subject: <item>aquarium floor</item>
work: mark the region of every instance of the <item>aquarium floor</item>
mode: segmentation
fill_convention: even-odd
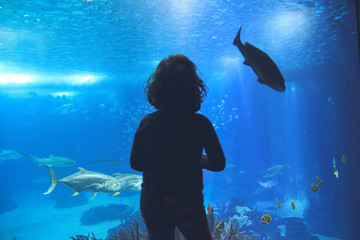
[[[30,192],[18,192],[12,200],[18,204],[18,208],[11,211],[0,214],[0,240],[13,240],[11,239],[21,240],[35,239],[40,240],[60,240],[69,239],[77,234],[82,234],[86,235],[92,231],[98,238],[105,238],[107,235],[107,230],[115,227],[119,225],[121,221],[110,221],[104,222],[94,225],[82,225],[80,221],[81,215],[84,211],[88,210],[93,207],[111,204],[123,204],[130,205],[136,208],[139,202],[139,196],[137,195],[130,197],[115,197],[105,194],[98,194],[95,198],[84,205],[68,208],[54,209],[55,203],[48,196],[28,191]],[[91,193],[80,193],[86,194],[89,199],[91,198]]]
[[[13,200],[19,207],[11,211],[0,214],[0,240],[26,240],[30,239],[43,240],[59,240],[70,239],[70,236],[74,236],[80,234],[86,235],[92,231],[97,238],[106,238],[108,229],[110,229],[120,225],[121,221],[108,221],[93,225],[82,225],[80,219],[83,212],[97,206],[113,204],[125,204],[133,207],[135,212],[139,210],[139,195],[123,197],[119,196],[115,197],[107,194],[103,194],[99,193],[94,199],[83,205],[69,208],[62,208],[58,209],[54,208],[55,202],[48,196],[44,195],[40,192],[35,191],[21,192],[15,194]],[[317,234],[312,234],[323,240],[342,240]],[[92,193],[80,193],[85,195],[90,199]],[[65,199],[72,196],[64,196]]]

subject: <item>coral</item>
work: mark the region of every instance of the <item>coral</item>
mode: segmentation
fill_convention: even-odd
[[[247,227],[251,225],[253,223],[249,218],[247,215],[248,212],[251,212],[251,209],[247,207],[236,206],[235,209],[236,209],[237,214],[232,217],[232,220],[236,220],[237,224],[238,224],[239,228]]]
[[[252,240],[253,238],[249,236],[244,234],[245,231],[240,232],[236,222],[229,216],[229,222],[225,226],[222,220],[221,222],[215,220],[214,211],[214,207],[208,205],[207,210],[207,215],[209,226],[211,230],[214,240]],[[131,221],[127,220],[126,224],[121,225],[118,227],[110,230],[106,240],[147,240],[148,236],[145,230],[144,224],[142,220],[135,220]],[[103,240],[101,239],[96,239],[93,233],[86,236],[82,235],[77,235],[74,237],[69,237],[73,240]],[[184,240],[184,238],[178,230],[175,236],[175,240]],[[220,227],[215,227],[216,222],[218,223],[216,224],[223,223],[217,226]]]
[[[135,222],[130,222],[130,228],[127,230],[124,229],[123,226],[121,226],[118,232],[113,231],[109,238],[106,239],[111,240],[136,240],[147,239],[147,234],[143,233],[139,227],[139,222],[137,221],[133,221]]]
[[[228,226],[226,230],[225,235],[224,233],[221,237],[222,240],[228,239],[226,240],[235,240],[239,239],[240,234],[236,227],[237,223],[236,221],[234,225],[230,216]]]
[[[210,204],[208,204],[207,209],[207,217],[210,230],[211,234],[214,234],[215,221],[214,212],[214,207],[210,206]]]
[[[118,231],[113,230],[111,234],[105,239],[108,240],[143,240],[141,239],[147,240],[148,238],[147,234],[142,232],[140,228],[139,227],[139,223],[138,221],[134,221],[129,223],[130,227],[126,231],[123,226],[120,226],[120,227]],[[83,235],[77,235],[74,237],[69,237],[73,240],[104,240],[102,239],[97,239],[93,233],[91,231],[91,237],[89,233],[87,236]]]
[[[102,206],[94,207],[82,213],[81,218],[80,220],[83,225],[87,225],[96,224],[104,221],[123,220],[132,213],[133,209],[130,207],[126,205],[122,204],[110,204],[107,206]]]
[[[238,230],[236,221],[234,224],[231,218],[230,216],[229,219],[229,223],[228,223],[224,233],[221,233],[221,230],[216,228],[215,233],[213,236],[214,240],[252,240],[252,238],[247,235],[243,235],[245,232],[246,231],[240,232]]]
[[[83,235],[77,235],[74,237],[69,237],[73,240],[90,240],[90,232],[87,236]],[[91,240],[103,240],[101,239],[97,239],[94,234],[95,233],[91,232]]]

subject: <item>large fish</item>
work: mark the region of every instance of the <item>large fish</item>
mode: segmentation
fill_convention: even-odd
[[[46,157],[42,158],[37,157],[31,154],[18,151],[13,151],[13,152],[22,156],[22,158],[26,159],[35,163],[37,163],[40,165],[45,165],[53,167],[53,166],[62,167],[67,167],[74,166],[76,163],[76,161],[72,159],[65,157],[61,157],[53,155],[49,155],[49,156],[47,159]]]
[[[95,197],[98,192],[109,192],[107,193],[115,192],[114,196],[118,194],[124,190],[139,190],[141,189],[131,189],[130,184],[137,185],[135,184],[141,185],[142,181],[142,175],[135,175],[138,177],[136,179],[133,177],[127,181],[123,179],[123,176],[112,177],[112,176],[96,172],[86,170],[82,168],[79,168],[80,171],[67,177],[58,180],[54,172],[50,166],[44,165],[48,170],[50,174],[51,178],[51,185],[48,190],[43,194],[48,194],[52,192],[58,182],[60,182],[75,190],[75,193],[71,196],[75,196],[84,191],[93,191],[93,195],[91,199]]]
[[[97,160],[86,163],[84,164],[104,164],[102,163],[107,164],[117,164],[121,163],[119,161],[119,159],[113,158],[107,158],[105,159]]]
[[[280,165],[274,164],[276,165],[273,165],[269,168],[264,171],[263,174],[264,172],[264,177],[266,178],[273,177],[273,176],[281,174],[282,171],[284,167],[289,167],[289,165]]]
[[[123,174],[118,173],[114,174],[116,179],[117,179],[121,187],[121,190],[134,191],[140,191],[141,189],[142,179],[143,179],[141,175],[135,174]]]
[[[23,158],[23,157],[18,151],[14,150],[0,150],[0,163],[5,161],[6,160],[14,160]]]
[[[280,176],[279,179],[277,181],[273,180],[269,180],[265,182],[261,182],[259,179],[258,182],[262,187],[270,189],[271,188],[275,186],[279,183],[280,179]]]
[[[240,41],[241,26],[233,42],[234,45],[236,45],[245,59],[244,64],[250,66],[258,77],[258,82],[266,85],[275,90],[280,92],[284,92],[286,88],[285,87],[285,81],[280,71],[275,63],[267,54],[256,47],[247,42],[244,44]]]

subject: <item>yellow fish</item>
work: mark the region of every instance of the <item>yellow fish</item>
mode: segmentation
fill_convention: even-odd
[[[339,178],[339,173],[337,169],[336,170],[336,165],[335,158],[333,158],[333,162],[334,174],[336,177],[337,178]]]
[[[317,192],[319,189],[319,185],[315,183],[312,183],[311,186],[312,192]]]
[[[294,211],[295,209],[295,205],[293,201],[291,199],[291,206]]]
[[[261,219],[261,224],[267,224],[272,221],[272,216],[270,214],[266,214],[262,216]]]
[[[222,231],[225,227],[225,222],[224,221],[218,222],[220,221],[216,221],[216,229],[220,231]]]
[[[347,159],[343,154],[341,160],[343,164],[345,164],[349,161]]]
[[[317,179],[319,184],[321,185],[322,184],[322,180],[317,176],[316,177]]]
[[[276,198],[278,208],[281,208],[281,205],[278,199]]]

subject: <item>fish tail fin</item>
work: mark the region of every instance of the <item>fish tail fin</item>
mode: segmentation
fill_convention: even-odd
[[[42,194],[48,194],[52,192],[56,185],[56,184],[58,181],[56,176],[55,173],[50,166],[44,164],[44,165],[48,170],[51,177],[51,184],[48,190],[46,190],[48,191]]]
[[[241,30],[242,26],[240,26],[240,27],[235,38],[233,42],[233,45],[238,46],[238,47],[242,45],[240,38]]]

